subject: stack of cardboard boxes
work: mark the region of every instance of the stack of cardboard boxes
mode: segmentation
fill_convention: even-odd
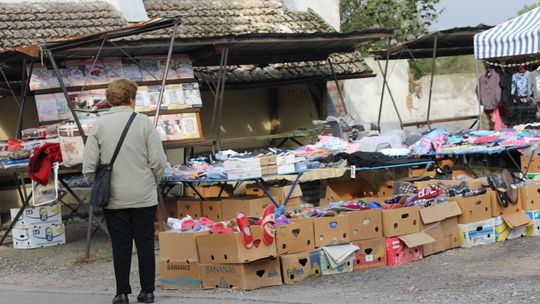
[[[66,240],[65,235],[65,228],[62,222],[61,206],[59,204],[51,205],[23,209],[23,212],[14,226],[12,231],[13,243],[13,247],[17,249],[30,249],[65,244]],[[12,220],[15,218],[19,210],[18,207],[10,210]]]

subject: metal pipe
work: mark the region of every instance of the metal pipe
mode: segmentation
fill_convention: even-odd
[[[342,103],[345,114],[349,114],[348,113],[347,107],[344,100],[342,91],[339,84],[335,70],[333,66],[333,64],[330,58],[327,58],[327,61],[329,64],[332,74],[336,87],[339,96]]]
[[[211,132],[212,140],[215,141],[216,137],[216,127],[217,121],[216,123],[218,113],[219,91],[219,89],[221,86],[222,77],[221,76],[222,68],[224,60],[225,53],[224,48],[221,49],[220,60],[220,69],[218,72],[218,76],[217,83],[215,91],[216,93],[214,96],[214,106],[212,116],[211,128]]]
[[[29,89],[29,84],[33,70],[34,61],[34,57],[32,57],[31,60],[29,73],[26,77],[26,59],[23,60],[23,77],[22,84],[21,105],[19,111],[17,126],[16,133],[16,138],[20,139],[22,136],[21,132],[22,132],[23,121],[24,111],[26,103],[26,99]]]
[[[84,143],[86,143],[87,136],[85,134],[76,112],[72,107],[69,102],[69,95],[67,89],[59,72],[57,64],[52,53],[48,48],[46,52],[52,65],[53,69],[66,99],[67,104],[69,108],[75,122],[80,133]]]
[[[479,121],[477,128],[480,129],[481,129],[481,123],[482,111],[482,107],[480,93],[480,89],[479,72],[479,68],[478,64],[479,60],[477,58],[475,61],[476,68],[475,66],[477,87],[476,91],[478,100],[478,123]]]
[[[176,35],[178,26],[177,20],[174,24],[173,31],[170,41],[165,68],[165,69],[162,81],[159,95],[157,104],[156,113],[154,119],[154,126],[157,126],[163,96],[166,82],[170,66],[170,63]]]
[[[432,60],[432,70],[430,82],[429,96],[428,101],[427,118],[428,126],[431,130],[430,112],[431,110],[432,92],[433,84],[435,71],[436,69],[435,65],[436,61],[436,57],[438,38],[438,34],[435,34],[434,41],[433,51]]]
[[[378,127],[380,127],[382,112],[384,96],[386,86],[385,86],[388,67],[390,55],[390,48],[391,38],[387,38],[387,53],[386,57],[385,68],[383,74],[383,81],[381,97],[379,109],[377,124]]]
[[[388,90],[388,92],[394,108],[398,117],[398,119],[400,123],[400,128],[403,129],[404,127],[404,125],[400,114],[398,109],[394,98],[390,87],[389,86],[387,79],[386,78],[384,84],[385,84]],[[377,61],[378,67],[379,65],[380,70],[382,70],[382,65],[381,67],[380,61]]]
[[[0,72],[4,79],[12,97],[13,97],[19,108],[21,107],[20,103],[16,96],[16,95],[13,90],[5,74],[2,66],[0,64]]]
[[[221,141],[220,143],[221,138],[220,129],[222,118],[222,114],[224,99],[225,84],[226,70],[225,71],[228,61],[229,49],[228,45],[225,49],[225,52],[223,68],[221,78],[222,76],[221,87],[219,93],[219,102],[217,119],[216,132],[216,146],[218,151],[221,150]]]

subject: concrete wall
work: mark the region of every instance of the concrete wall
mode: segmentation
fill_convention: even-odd
[[[339,4],[339,0],[283,0],[283,2],[289,10],[294,11],[306,11],[310,9],[314,10],[318,14],[329,24],[333,27],[338,31],[340,30],[340,19]]]
[[[449,75],[436,75],[434,79],[431,112],[431,119],[446,118],[461,116],[476,115],[478,111],[478,104],[475,92],[476,81],[474,74],[451,74]],[[425,120],[427,119],[427,111],[429,91],[430,76],[424,76],[417,82],[410,82],[409,68],[406,60],[389,61],[388,74],[388,82],[398,110],[404,123]],[[350,113],[362,121],[377,123],[383,79],[383,73],[374,59],[367,58],[367,63],[378,76],[374,78],[348,80],[344,82],[345,101]],[[385,129],[399,128],[399,120],[390,98],[390,93],[386,90],[382,108],[381,127]],[[436,124],[431,127],[442,127],[454,131],[469,127],[473,120]],[[384,61],[381,61],[381,66],[384,71]],[[411,127],[407,129],[413,130],[417,127]],[[427,129],[426,125],[419,130]]]

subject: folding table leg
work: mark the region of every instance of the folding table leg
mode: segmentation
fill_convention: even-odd
[[[259,178],[255,180],[257,184],[262,190],[263,192],[276,207],[279,208],[280,206],[268,192],[266,188],[263,183],[265,181],[261,178]]]
[[[286,207],[291,196],[297,186],[298,186],[299,180],[302,175],[302,173],[299,173],[295,178],[291,187],[283,203],[278,209],[279,213],[277,212],[275,213],[280,214],[284,214],[285,212]]]
[[[518,170],[521,174],[525,174],[524,173],[519,165],[508,150],[504,149],[506,150],[504,150],[507,155],[510,159],[514,165]]]
[[[191,182],[184,182],[182,183],[188,186],[188,187],[192,189],[197,196],[202,200],[206,200],[205,199],[201,194],[193,185]]]

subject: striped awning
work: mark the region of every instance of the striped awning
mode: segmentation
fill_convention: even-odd
[[[526,55],[540,53],[540,7],[539,7],[499,25],[491,29],[475,35],[474,40],[475,58],[482,59],[504,57]]]

